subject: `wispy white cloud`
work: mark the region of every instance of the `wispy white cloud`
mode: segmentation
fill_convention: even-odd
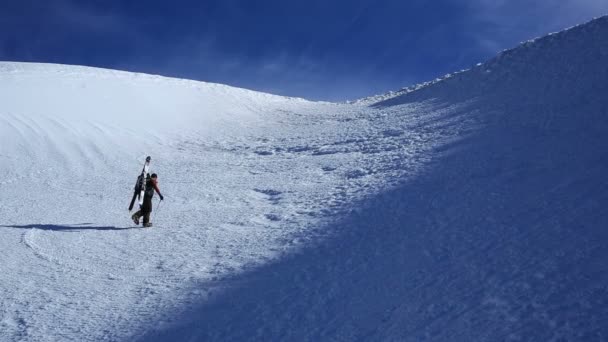
[[[56,21],[67,27],[71,27],[82,31],[106,33],[126,33],[133,31],[133,27],[129,24],[129,20],[118,13],[106,11],[95,10],[83,6],[76,2],[61,0],[63,1],[56,1],[55,5],[51,7],[51,14],[55,16]]]
[[[477,15],[487,20],[502,24],[524,20],[534,20],[540,24],[545,23],[562,26],[566,25],[571,25],[582,20],[589,19],[593,17],[608,14],[608,0],[499,0],[468,0],[468,4],[475,11]]]
[[[470,33],[477,39],[480,49],[495,52],[499,49],[511,47],[518,42],[564,29],[587,21],[593,18],[608,14],[608,0],[468,0],[465,4],[470,10],[473,19],[483,25],[481,29]]]

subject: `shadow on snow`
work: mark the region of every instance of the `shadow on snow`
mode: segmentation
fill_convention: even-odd
[[[6,228],[29,229],[36,229],[53,231],[72,232],[76,232],[84,230],[119,230],[132,229],[132,227],[123,228],[112,226],[93,226],[92,223],[82,223],[80,224],[59,225],[51,224],[40,224],[18,225],[0,225],[0,227]]]
[[[468,73],[437,85],[434,91],[423,90],[380,105],[397,107],[412,100],[442,103],[470,103],[470,115],[480,119],[480,128],[438,152],[441,157],[430,164],[425,173],[398,187],[351,206],[349,214],[324,228],[332,237],[268,265],[223,280],[220,293],[215,293],[216,284],[203,282],[191,284],[192,289],[209,297],[162,315],[165,323],[155,322],[135,333],[141,341],[251,341],[387,341],[456,341],[549,340],[553,339],[599,341],[608,337],[608,287],[608,181],[608,99],[608,62],[597,66],[597,53],[605,53],[592,50],[591,59],[574,47],[579,55],[555,59],[554,63],[519,65],[503,72],[495,67],[490,76],[473,78]],[[568,65],[593,65],[570,74]],[[503,87],[489,78],[503,77],[511,83]],[[474,89],[465,96],[459,88]],[[546,54],[561,54],[548,48]],[[557,74],[560,81],[548,79]],[[572,86],[579,78],[586,81]]]

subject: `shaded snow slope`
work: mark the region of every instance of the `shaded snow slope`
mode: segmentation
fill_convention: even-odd
[[[561,340],[601,341],[608,338],[608,269],[608,210],[608,143],[607,132],[608,17],[518,47],[481,66],[373,106],[305,102],[210,84],[86,68],[0,63],[0,194],[1,272],[0,340],[33,341],[114,341],[225,340],[448,341]],[[152,171],[157,172],[166,200],[156,210],[153,229],[132,228],[126,209],[134,179],[146,154],[152,155]]]
[[[401,184],[349,205],[349,213],[321,228],[337,235],[298,254],[230,280],[235,288],[220,297],[178,314],[184,326],[151,333],[144,338],[192,337],[205,340],[477,341],[526,340],[542,341],[559,340],[602,341],[608,338],[605,322],[608,318],[607,268],[604,261],[608,255],[608,184],[605,179],[608,169],[608,97],[608,52],[604,43],[608,37],[608,18],[602,18],[589,24],[521,46],[471,71],[375,106],[378,116],[396,117],[409,134],[431,132],[438,137],[451,137],[424,154],[430,161],[423,173],[403,178]],[[411,157],[405,153],[391,163],[396,170]],[[397,139],[402,147],[413,143],[412,137]],[[193,289],[207,289],[209,283],[194,282]]]

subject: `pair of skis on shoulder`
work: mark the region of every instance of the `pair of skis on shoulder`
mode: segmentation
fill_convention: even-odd
[[[141,173],[138,177],[134,189],[134,193],[131,201],[129,207],[129,211],[132,210],[136,199],[137,199],[140,207],[143,203],[144,194],[146,189],[146,178],[149,172],[149,169],[151,158],[150,156],[147,156]]]

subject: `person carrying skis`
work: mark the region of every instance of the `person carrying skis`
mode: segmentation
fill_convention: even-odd
[[[152,211],[152,200],[155,190],[159,196],[161,201],[164,199],[158,187],[157,178],[157,174],[153,173],[154,174],[146,176],[146,184],[143,201],[139,211],[132,215],[132,218],[135,224],[139,225],[139,219],[143,216],[143,227],[150,227],[153,225],[150,221],[150,215]]]

